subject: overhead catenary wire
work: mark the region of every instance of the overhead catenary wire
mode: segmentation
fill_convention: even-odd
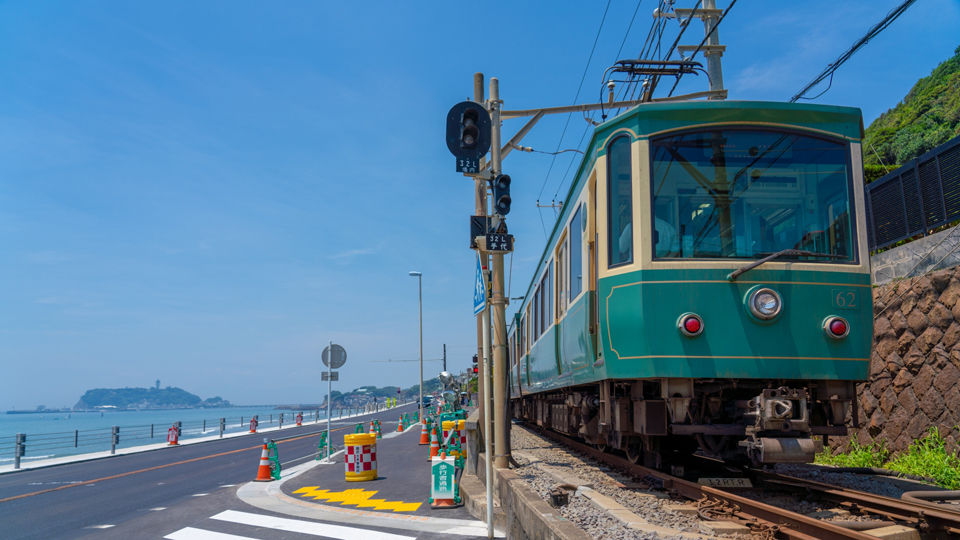
[[[573,100],[574,104],[578,100],[587,74],[608,13],[610,8],[611,0],[608,0],[590,52],[575,96]],[[537,198],[539,200],[542,195],[556,160],[555,154],[546,174]],[[561,147],[566,131],[569,125],[573,113],[568,113],[556,150],[559,151]]]
[[[814,98],[807,98],[803,96],[813,88],[829,77],[832,83],[833,73],[860,49],[896,20],[903,12],[913,4],[917,0],[906,0],[892,10],[879,22],[869,29],[867,33],[859,39],[833,62],[826,67],[822,72],[805,86],[790,99],[791,103],[795,102],[800,99],[815,99],[824,93],[826,90]]]
[[[617,52],[615,56],[615,61],[621,55],[633,26],[643,0],[638,0],[631,18],[625,31]],[[567,182],[569,172],[575,159],[574,155],[569,163],[552,197],[554,201],[563,187]],[[585,126],[577,145],[577,149],[581,148],[583,141],[593,124],[594,113],[590,112],[589,123]],[[664,0],[660,0],[661,8],[664,4]],[[585,151],[578,150],[580,154],[584,155]]]

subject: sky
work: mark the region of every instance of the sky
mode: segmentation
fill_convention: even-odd
[[[449,107],[472,96],[474,72],[498,78],[505,110],[596,102],[604,89],[603,71],[618,58],[637,58],[651,27],[656,1],[464,2],[62,2],[0,1],[0,368],[0,409],[71,406],[89,388],[168,385],[242,404],[318,402],[323,400],[321,350],[331,341],[346,347],[348,358],[335,389],[345,391],[363,385],[416,385],[418,356],[418,281],[407,273],[420,270],[422,279],[424,377],[436,377],[444,343],[450,371],[466,369],[475,350],[472,298],[475,256],[468,248],[468,217],[473,211],[473,182],[458,174],[444,141],[444,120]],[[729,99],[786,101],[900,2],[887,0],[790,2],[739,0],[718,28]],[[960,0],[921,0],[838,70],[828,91],[813,102],[861,108],[866,125],[903,98],[912,85],[960,46]],[[516,252],[507,261],[510,296],[523,296],[556,214],[536,206],[565,196],[578,154],[513,153],[503,163],[513,180],[510,231],[516,236]],[[547,152],[586,146],[590,126],[578,115],[543,119],[522,144]],[[702,75],[682,79],[676,93],[706,90]],[[664,53],[677,35],[678,22],[670,19],[660,39]],[[703,26],[693,23],[680,44],[699,44]],[[504,122],[505,139],[520,127],[522,119]],[[679,0],[675,7],[693,8],[694,0]]]

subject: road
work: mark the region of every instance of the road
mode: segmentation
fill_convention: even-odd
[[[192,506],[203,506],[198,502],[207,496],[232,497],[232,487],[251,481],[255,477],[262,449],[263,434],[245,436],[77,463],[0,475],[0,536],[7,539],[25,539],[76,538],[120,526],[125,522],[160,510],[190,502]],[[267,437],[288,438],[278,442],[278,453],[285,466],[301,463],[315,455],[318,433],[325,422],[269,433]],[[399,413],[416,411],[414,403],[399,408],[333,423],[334,441],[342,440],[338,435],[351,432],[356,422],[369,421],[371,417],[380,418],[386,428],[391,417],[394,430]]]

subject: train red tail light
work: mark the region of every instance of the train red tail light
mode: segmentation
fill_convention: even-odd
[[[844,338],[849,334],[850,328],[849,323],[841,317],[835,316],[831,316],[826,318],[823,324],[824,330],[828,337],[835,339],[840,339]]]
[[[703,331],[704,326],[702,318],[698,315],[693,313],[684,313],[679,318],[677,324],[679,331],[684,335],[688,337],[695,337],[700,335]]]

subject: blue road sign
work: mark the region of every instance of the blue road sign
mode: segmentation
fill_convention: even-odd
[[[477,255],[476,273],[475,288],[473,300],[474,315],[480,314],[485,307],[486,303],[486,285],[483,270],[479,253]]]

